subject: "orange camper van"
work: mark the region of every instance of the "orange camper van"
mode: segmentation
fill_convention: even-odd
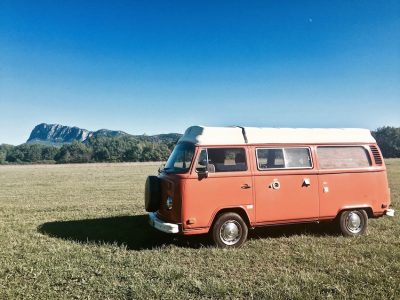
[[[149,222],[155,228],[163,232],[188,235],[209,233],[218,247],[238,247],[246,241],[248,230],[260,226],[308,222],[335,221],[338,228],[345,236],[355,236],[363,234],[367,229],[368,218],[376,218],[384,215],[393,216],[395,211],[390,208],[390,197],[385,164],[375,140],[368,129],[311,129],[192,126],[188,128],[178,142],[165,165],[160,171],[158,176],[149,176],[146,181],[145,194],[145,207],[149,214]]]

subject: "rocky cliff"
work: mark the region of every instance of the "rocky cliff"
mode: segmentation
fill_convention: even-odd
[[[72,143],[74,141],[83,142],[89,137],[97,135],[103,135],[109,137],[115,137],[127,134],[121,131],[115,131],[103,129],[96,131],[91,131],[83,129],[76,127],[71,127],[58,124],[49,124],[43,123],[38,125],[33,129],[27,142],[28,143],[58,144]]]

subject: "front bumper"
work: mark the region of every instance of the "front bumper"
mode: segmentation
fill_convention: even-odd
[[[166,233],[179,233],[179,226],[178,224],[168,223],[159,219],[157,216],[156,212],[153,212],[149,213],[149,224],[156,229]]]
[[[385,212],[386,215],[392,217],[394,217],[395,210],[393,209],[387,209]]]

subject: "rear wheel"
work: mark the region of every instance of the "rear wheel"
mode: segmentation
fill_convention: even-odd
[[[214,242],[218,247],[225,248],[230,248],[239,247],[246,241],[248,233],[248,227],[239,214],[231,212],[219,215],[212,228],[212,237]]]
[[[359,209],[361,210],[354,210],[342,211],[339,217],[339,226],[341,233],[345,236],[358,236],[364,234],[367,228],[368,222],[368,216],[365,210]]]

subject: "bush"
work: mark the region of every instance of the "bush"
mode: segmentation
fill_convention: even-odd
[[[400,157],[400,127],[396,128],[387,126],[386,127],[382,127],[373,132],[373,134],[382,152],[382,155],[387,158],[393,158]]]
[[[79,163],[90,162],[92,159],[92,149],[85,145],[85,144],[75,141],[73,143],[69,144],[63,145],[55,157],[56,162],[59,163]]]

